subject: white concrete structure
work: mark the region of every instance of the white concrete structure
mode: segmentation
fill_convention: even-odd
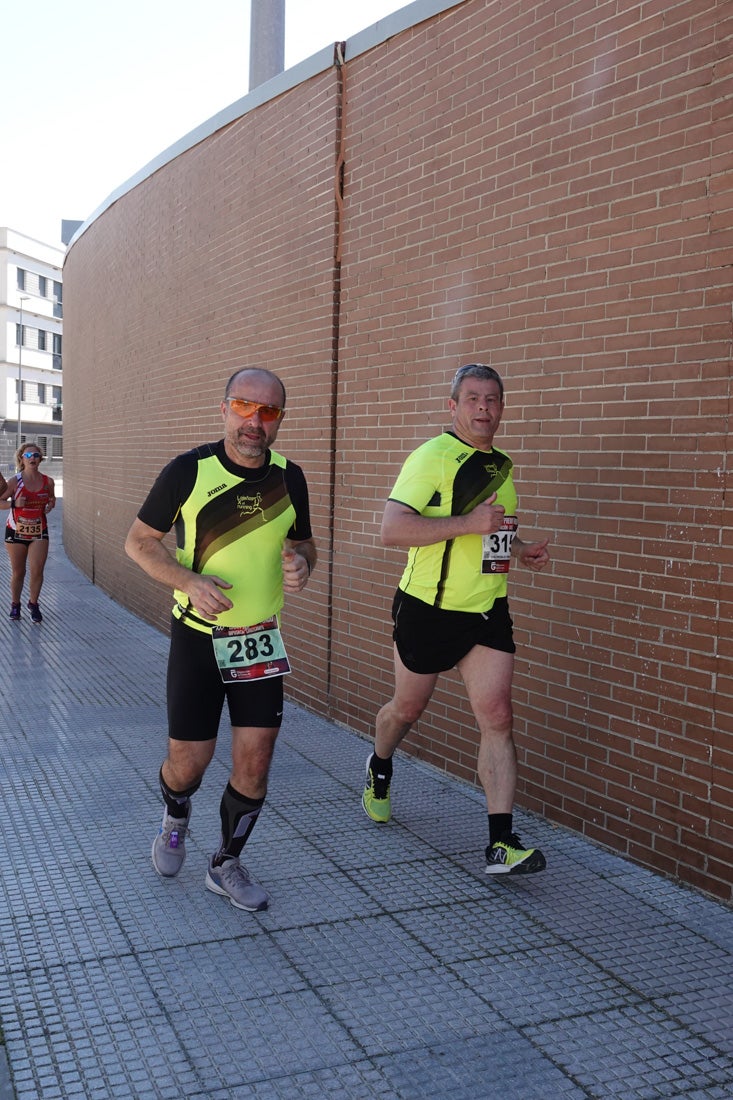
[[[13,463],[13,456],[19,441],[33,440],[39,443],[49,461],[62,458],[62,268],[65,251],[35,240],[11,229],[0,227],[0,467],[5,473]]]

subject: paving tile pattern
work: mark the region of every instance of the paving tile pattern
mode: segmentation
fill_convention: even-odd
[[[41,627],[0,617],[2,720],[0,728],[0,1016],[0,1100],[178,1100],[186,1098],[281,1100],[415,1100],[428,1096],[475,1100],[733,1099],[733,913],[726,908],[520,811],[517,831],[546,852],[549,870],[543,875],[497,882],[484,876],[485,810],[479,792],[405,758],[398,761],[394,783],[394,819],[384,827],[368,822],[359,805],[368,741],[290,704],[274,761],[268,802],[246,851],[246,864],[273,896],[269,911],[247,915],[203,888],[207,858],[218,839],[218,802],[228,774],[229,736],[223,723],[217,755],[195,800],[186,864],[177,880],[163,881],[151,870],[150,847],[162,813],[156,779],[165,746],[164,682],[167,641],[94,588],[64,557],[55,516]]]

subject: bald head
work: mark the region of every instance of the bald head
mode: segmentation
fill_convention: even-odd
[[[285,388],[281,379],[275,373],[263,368],[242,368],[233,373],[230,377],[226,386],[224,398],[230,397],[232,388],[237,380],[251,378],[257,381],[263,381],[274,382],[279,386],[282,393],[282,398],[281,407],[285,408],[286,398]]]

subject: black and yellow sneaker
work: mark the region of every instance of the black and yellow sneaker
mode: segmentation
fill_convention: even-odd
[[[546,861],[542,852],[538,849],[524,849],[519,838],[516,834],[512,834],[486,848],[486,874],[524,874],[540,872],[546,868]]]
[[[379,774],[372,769],[373,753],[367,758],[366,773],[366,783],[362,798],[362,804],[365,812],[374,822],[385,823],[389,821],[391,814],[390,789],[391,775]]]

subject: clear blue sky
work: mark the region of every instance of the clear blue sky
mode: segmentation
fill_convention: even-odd
[[[163,150],[248,91],[250,0],[222,0],[206,5],[197,0],[127,0],[123,3],[107,3],[103,0],[36,0],[28,6],[17,1],[4,5],[2,20],[3,55],[0,75],[0,224],[47,243],[60,245],[61,219],[85,220],[113,191]],[[407,4],[408,0],[286,0],[285,67],[290,67],[336,41],[350,37]]]

